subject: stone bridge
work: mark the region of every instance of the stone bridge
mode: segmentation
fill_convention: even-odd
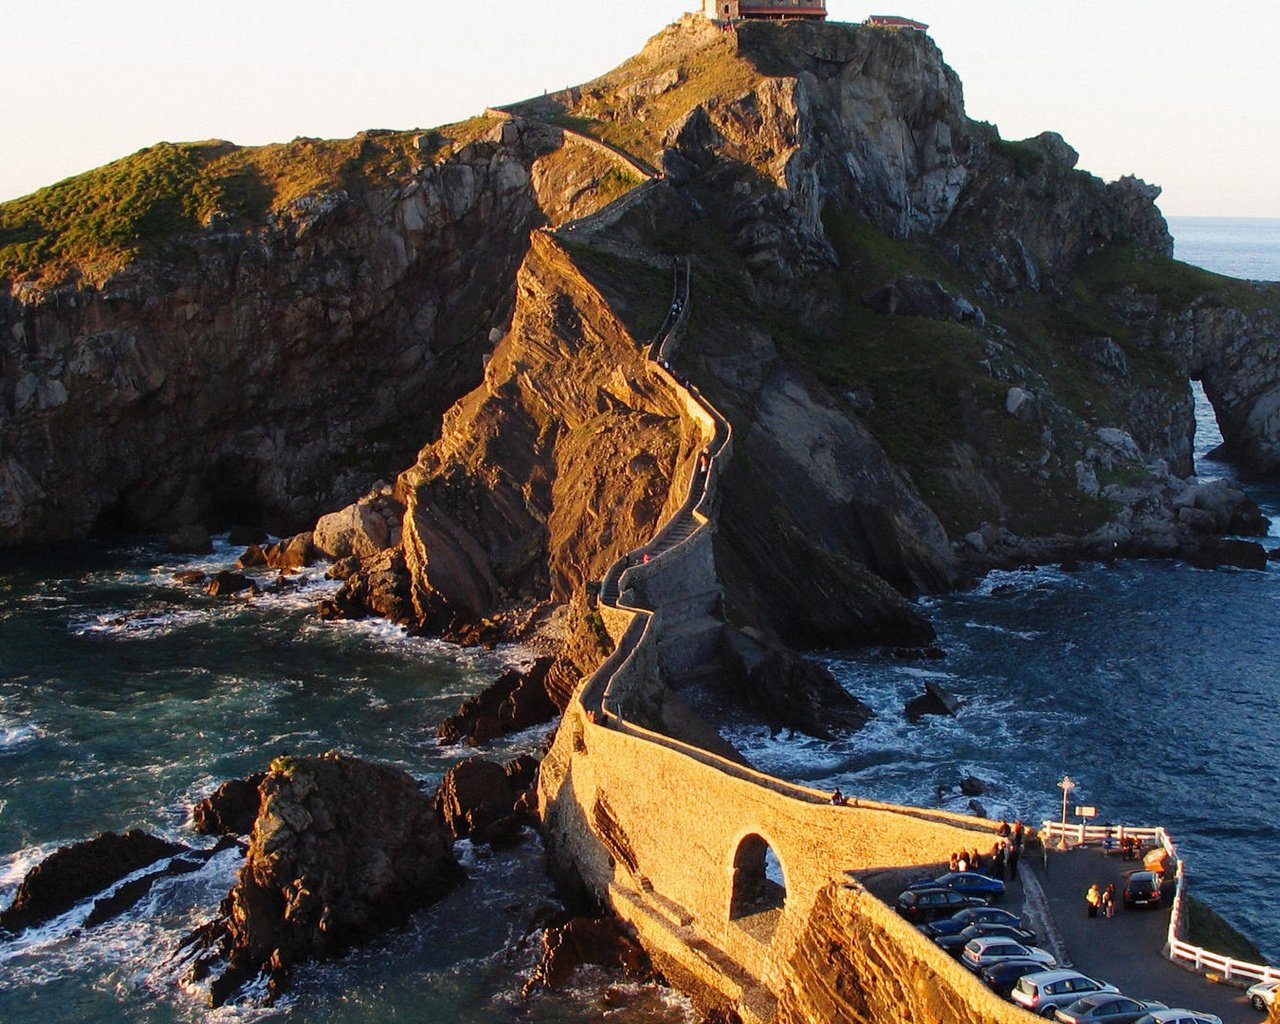
[[[718,476],[732,453],[732,427],[698,391],[671,371],[668,359],[687,319],[691,267],[677,257],[671,312],[649,349],[648,372],[677,399],[698,429],[700,442],[686,453],[680,472],[689,480],[686,501],[650,542],[612,565],[601,585],[598,613],[617,646],[611,656],[579,687],[541,769],[538,798],[554,862],[573,869],[584,884],[632,926],[663,972],[703,1007],[730,1008],[745,1021],[985,1022],[1028,1019],[1025,1012],[998,998],[872,894],[866,886],[889,872],[904,877],[946,862],[951,850],[992,844],[991,823],[944,812],[857,800],[850,806],[832,806],[827,794],[765,775],[732,759],[671,737],[678,731],[662,728],[677,701],[666,681],[687,678],[713,666],[723,622],[718,618],[720,594],[712,550]]]

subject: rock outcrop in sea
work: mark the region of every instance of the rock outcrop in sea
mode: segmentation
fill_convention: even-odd
[[[217,918],[197,932],[188,942],[195,960],[189,974],[193,981],[209,980],[210,1004],[219,1006],[255,977],[266,976],[272,996],[280,990],[294,965],[306,959],[331,957],[405,920],[417,910],[437,900],[465,876],[452,854],[452,837],[442,825],[430,799],[407,773],[331,751],[318,757],[277,757],[258,788],[261,800],[244,865]]]

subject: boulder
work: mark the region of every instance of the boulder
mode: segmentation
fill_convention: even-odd
[[[987,787],[986,783],[974,776],[967,776],[959,781],[959,789],[964,796],[975,797],[980,796],[986,793]]]
[[[1180,512],[1184,509],[1194,509],[1211,515],[1217,532],[1250,536],[1265,536],[1269,529],[1269,521],[1256,504],[1246,493],[1223,480],[1189,485],[1173,498],[1172,504]]]
[[[1035,394],[1020,387],[1015,386],[1008,389],[1005,405],[1006,412],[1018,419],[1027,422],[1031,422],[1039,420],[1041,416],[1040,402]]]
[[[340,559],[349,556],[368,557],[399,543],[405,507],[383,490],[391,490],[384,485],[379,485],[372,493],[340,510],[322,517],[317,521],[314,533],[314,543],[318,550],[331,559]]]
[[[934,682],[928,680],[925,684],[925,693],[909,701],[904,709],[908,721],[916,723],[926,715],[955,716],[960,706],[960,701],[956,697]]]
[[[527,756],[505,766],[481,757],[469,758],[454,765],[446,773],[435,793],[434,802],[437,813],[456,839],[466,838],[499,847],[513,845],[521,839],[523,825],[532,823],[518,806],[536,777],[537,761]]]
[[[481,745],[499,736],[518,731],[553,720],[559,712],[547,689],[547,677],[553,662],[553,658],[538,658],[529,670],[510,669],[479,694],[464,701],[456,714],[445,719],[438,728],[437,737],[441,742],[450,743],[462,742],[474,746]]]
[[[200,834],[246,836],[251,832],[258,813],[260,800],[259,787],[267,775],[262,772],[256,772],[244,779],[233,779],[225,781],[210,795],[201,799],[192,809],[192,826]]]
[[[234,564],[237,569],[242,569],[264,567],[268,565],[267,556],[263,548],[256,544],[251,544],[244,551]]]
[[[903,276],[882,286],[864,296],[863,303],[875,312],[887,315],[917,316],[940,320],[973,321],[979,324],[985,323],[985,314],[968,300],[953,295],[936,280],[912,276]]]
[[[598,918],[574,917],[547,926],[543,933],[541,958],[531,977],[522,988],[522,994],[527,996],[540,987],[554,990],[566,985],[579,965],[592,964],[623,970],[630,978],[643,981],[653,977],[653,969],[646,953],[616,917]]]
[[[1268,561],[1267,552],[1261,545],[1254,542],[1219,538],[1190,549],[1185,552],[1185,557],[1188,563],[1198,568],[1209,569],[1226,566],[1257,570],[1266,570]]]
[[[290,571],[311,566],[322,557],[314,545],[312,532],[301,533],[268,546],[264,549],[269,567],[285,571]]]
[[[207,578],[207,574],[203,570],[190,569],[180,571],[174,574],[173,578],[176,582],[184,584],[198,584],[202,582]]]
[[[255,585],[252,580],[241,574],[223,570],[214,575],[204,589],[207,594],[214,597],[229,596],[253,589]]]
[[[820,738],[859,731],[873,716],[871,709],[847,693],[823,665],[805,658],[785,647],[766,643],[739,630],[726,629],[722,635],[722,653],[735,694],[747,708],[760,715],[774,727],[795,729]]]
[[[186,848],[135,829],[122,834],[102,833],[94,839],[59,848],[26,873],[10,906],[0,914],[0,929],[17,932],[55,917],[127,875],[163,858],[173,856]]]
[[[166,546],[170,552],[181,554],[206,555],[212,553],[213,549],[212,540],[208,532],[201,526],[192,524],[181,527],[169,534],[166,540]]]
[[[186,945],[203,949],[186,975],[191,982],[215,974],[209,990],[210,1005],[219,1006],[260,973],[268,977],[268,999],[279,994],[293,965],[310,958],[331,957],[404,921],[415,911],[438,899],[464,877],[452,854],[452,839],[416,782],[401,769],[374,764],[334,751],[315,757],[280,756],[272,764],[259,789],[262,800],[244,865],[216,920],[194,933]]]

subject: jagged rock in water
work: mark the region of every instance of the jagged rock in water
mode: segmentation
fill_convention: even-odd
[[[227,835],[246,836],[251,832],[258,814],[260,801],[259,788],[267,773],[256,772],[243,779],[233,779],[222,782],[215,791],[195,804],[192,813],[192,826],[199,833],[211,835]]]
[[[268,567],[285,571],[289,571],[309,567],[319,561],[323,554],[315,546],[312,532],[304,532],[262,548]]]
[[[598,918],[572,917],[557,924],[548,924],[543,933],[541,958],[533,973],[522,988],[522,994],[527,996],[541,987],[554,990],[566,986],[578,965],[591,964],[620,969],[631,979],[642,981],[652,978],[654,973],[647,955],[615,916]]]
[[[113,919],[141,901],[151,890],[155,883],[163,878],[180,876],[198,871],[215,855],[238,845],[232,838],[224,837],[215,847],[205,850],[184,850],[161,867],[123,884],[110,895],[96,899],[93,908],[83,923],[84,928],[94,927]]]
[[[960,706],[960,701],[956,697],[934,682],[928,680],[925,684],[925,693],[909,701],[905,708],[905,714],[909,722],[916,723],[925,715],[938,715],[954,717]]]
[[[217,974],[210,986],[210,1004],[218,1006],[261,972],[269,976],[273,997],[285,983],[291,966],[306,959],[331,957],[407,919],[410,914],[436,900],[462,879],[463,873],[452,855],[451,842],[430,801],[406,772],[333,752],[315,757],[279,757],[260,786],[262,800],[245,863],[222,909],[222,916],[192,938],[209,948],[192,967],[191,978]]]
[[[510,669],[477,695],[464,701],[456,714],[445,719],[437,729],[437,738],[442,742],[463,742],[469,745],[482,745],[498,737],[553,720],[560,711],[547,692],[547,676],[554,662],[552,658],[538,658],[529,670]]]
[[[256,589],[253,580],[241,574],[225,570],[215,574],[205,587],[205,591],[209,596],[220,597],[231,596],[246,591]]]
[[[1211,569],[1226,566],[1257,570],[1266,570],[1268,562],[1267,551],[1256,542],[1227,539],[1207,540],[1203,545],[1186,553],[1186,560],[1196,568]]]
[[[796,729],[821,738],[857,731],[873,716],[873,711],[843,690],[826,668],[780,645],[764,643],[742,631],[727,628],[723,633],[722,648],[733,694],[744,706],[760,715],[773,726]]]
[[[525,798],[536,780],[537,760],[525,755],[504,766],[481,757],[472,757],[453,765],[445,774],[434,796],[434,805],[445,825],[456,839],[469,838],[478,843],[487,843],[498,847],[512,845],[520,840],[523,826],[532,823],[525,809],[528,803]]]
[[[0,914],[0,929],[17,932],[55,917],[127,875],[159,860],[186,851],[185,847],[134,829],[123,834],[103,833],[91,840],[60,848],[26,873],[10,906]]]

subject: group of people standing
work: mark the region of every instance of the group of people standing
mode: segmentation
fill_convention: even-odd
[[[1116,900],[1116,892],[1114,883],[1108,883],[1105,889],[1100,890],[1098,885],[1094,882],[1089,888],[1085,895],[1088,918],[1098,918],[1100,911],[1103,917],[1113,918]]]
[[[989,853],[983,857],[976,848],[951,853],[949,861],[949,870],[955,872],[975,871],[984,872],[997,879],[1016,878],[1017,867],[1022,851],[1025,832],[1023,824],[1020,820],[1012,827],[1003,820],[997,833],[999,837]]]

